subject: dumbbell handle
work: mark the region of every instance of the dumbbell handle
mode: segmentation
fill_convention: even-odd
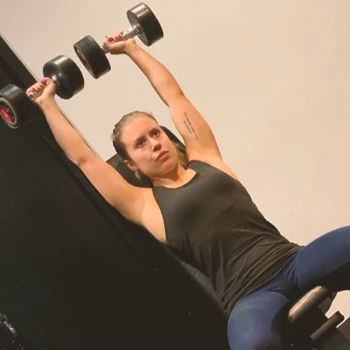
[[[37,96],[38,95],[34,92],[31,92],[27,94],[28,98],[32,101],[34,101]]]
[[[141,33],[141,30],[139,26],[138,25],[134,25],[136,26],[131,27],[125,31],[124,31],[122,36],[121,41],[125,41],[138,35]],[[109,51],[109,49],[105,46],[103,44],[102,48],[105,53],[108,53]]]
[[[32,101],[34,101],[37,97],[37,93],[35,92],[31,92],[27,94],[28,98]],[[51,77],[51,79],[56,85],[56,86],[58,85],[57,81],[58,83],[58,77],[55,75]]]

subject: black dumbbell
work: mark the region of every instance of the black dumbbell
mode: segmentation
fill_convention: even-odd
[[[0,115],[6,124],[11,128],[17,128],[32,120],[36,110],[32,102],[36,97],[36,93],[27,93],[15,85],[11,84],[0,90]],[[47,62],[43,67],[43,76],[50,78],[56,83],[56,94],[63,99],[69,99],[71,98],[84,88],[85,82],[81,71],[74,61],[66,56],[60,55],[55,58]]]
[[[158,20],[150,8],[145,3],[141,3],[127,11],[127,17],[131,25],[129,29],[123,32],[122,40],[126,40],[138,36],[143,43],[147,46],[150,46],[159,40],[164,36],[162,28]],[[101,46],[96,42],[92,36],[88,35],[74,45],[74,49],[81,62],[92,76],[96,79],[110,71],[111,67],[106,55],[108,53],[108,49],[103,46]]]

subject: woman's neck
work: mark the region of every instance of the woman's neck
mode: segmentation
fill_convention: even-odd
[[[188,171],[184,168],[182,166],[178,166],[178,167],[168,174],[165,175],[160,178],[156,178],[152,180],[154,187],[158,187],[161,186],[170,188],[177,187],[181,186],[193,177],[193,171]]]

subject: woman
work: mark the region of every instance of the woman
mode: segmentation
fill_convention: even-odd
[[[49,79],[44,79],[29,89],[40,94],[36,101],[44,113],[57,141],[71,161],[77,164],[108,202],[129,220],[145,228],[160,241],[169,245],[210,278],[228,320],[228,338],[232,349],[246,350],[283,349],[281,332],[283,323],[286,319],[287,308],[301,296],[316,285],[325,284],[335,291],[350,289],[350,228],[346,227],[330,232],[304,247],[294,244],[283,237],[273,225],[264,218],[235,174],[223,160],[211,129],[201,115],[187,98],[174,78],[166,68],[136,44],[135,40],[121,41],[121,32],[105,39],[105,44],[112,55],[124,54],[131,58],[146,76],[162,100],[169,108],[174,124],[184,140],[186,148],[186,157],[181,158],[179,152],[151,115],[141,112],[134,112],[127,115],[116,125],[113,134],[114,146],[129,168],[148,177],[153,184],[153,188],[138,188],[127,183],[123,177],[91,150],[62,114],[54,100],[55,86]]]

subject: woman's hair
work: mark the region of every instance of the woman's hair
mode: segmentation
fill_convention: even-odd
[[[136,117],[142,116],[146,116],[152,119],[158,123],[155,117],[150,113],[142,111],[137,110],[130,113],[124,115],[115,126],[113,130],[112,136],[111,136],[114,148],[117,154],[124,160],[129,160],[130,158],[126,150],[125,144],[121,141],[123,131],[127,123]],[[177,139],[175,135],[170,132],[166,127],[160,126],[167,135],[174,145],[177,151],[181,165],[186,169],[188,164],[188,159],[185,146]],[[136,176],[139,178],[144,175],[136,171]]]

